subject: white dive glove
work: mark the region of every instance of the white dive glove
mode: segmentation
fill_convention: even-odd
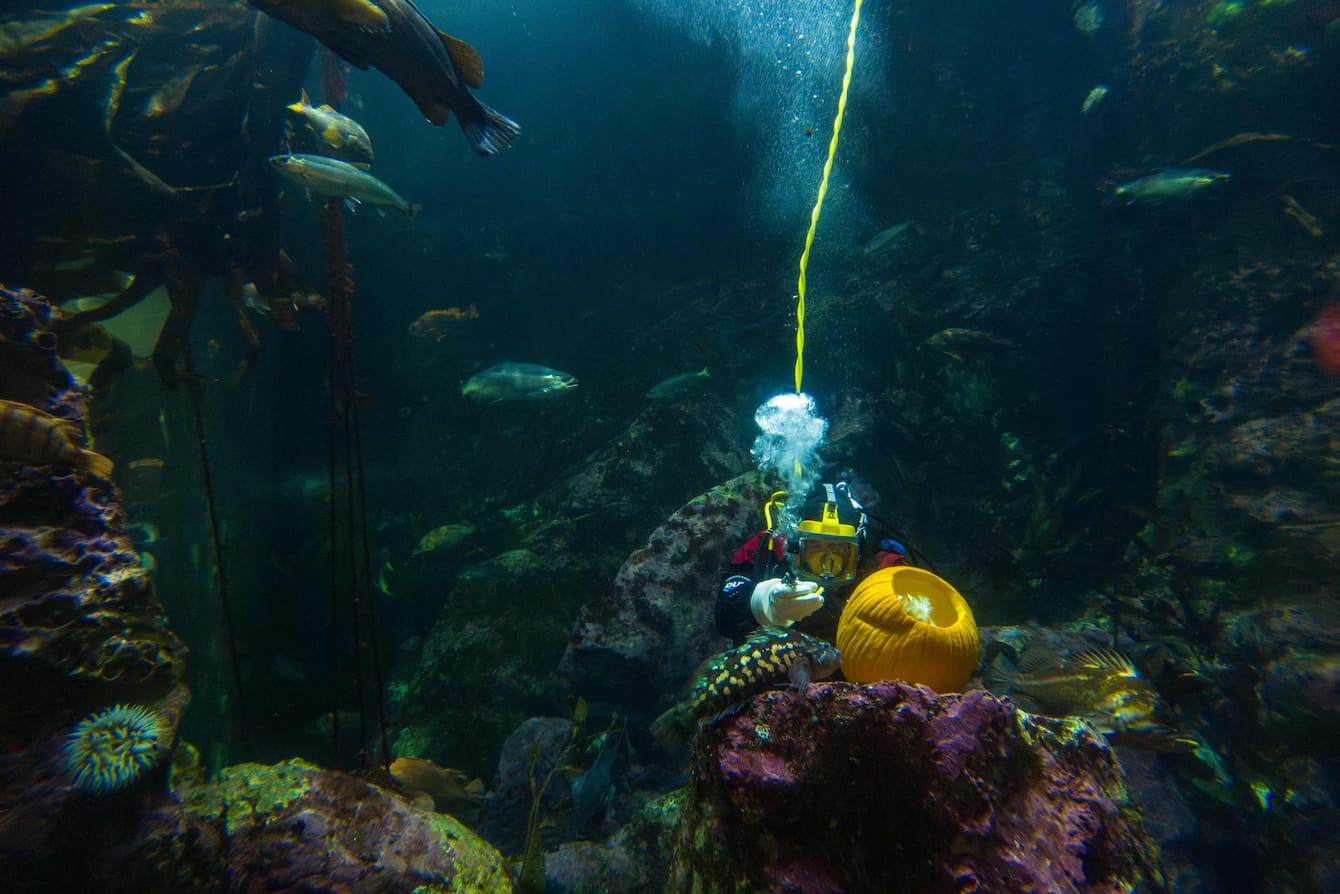
[[[752,613],[761,626],[786,627],[816,611],[824,605],[823,589],[816,583],[804,581],[787,582],[779,578],[762,580],[755,586],[751,598]]]

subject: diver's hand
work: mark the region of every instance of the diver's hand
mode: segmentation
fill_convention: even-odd
[[[752,612],[759,625],[784,627],[817,611],[824,603],[823,591],[818,584],[811,582],[786,582],[778,577],[759,582],[754,588],[751,599]]]

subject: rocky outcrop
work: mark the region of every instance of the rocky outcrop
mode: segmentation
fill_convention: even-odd
[[[150,817],[145,834],[129,862],[129,872],[119,890],[142,892],[197,892],[305,890],[407,894],[416,891],[449,891],[464,894],[506,894],[512,890],[510,874],[501,855],[453,817],[414,807],[403,798],[349,774],[323,770],[297,759],[273,765],[243,764],[226,768],[214,783],[185,782],[171,799]]]
[[[994,891],[1105,892],[1164,890],[1157,847],[1144,833],[1137,808],[1130,803],[1119,764],[1101,737],[1088,727],[1031,716],[982,691],[940,697],[922,687],[888,682],[866,685],[835,683],[763,695],[695,740],[689,793],[676,842],[670,890],[708,892],[778,890],[811,893]]]
[[[129,821],[112,821],[108,812],[136,815],[164,780],[161,759],[171,747],[188,695],[184,679],[186,647],[169,627],[163,609],[127,533],[117,486],[84,470],[52,465],[29,465],[0,458],[0,710],[4,717],[0,750],[0,876],[32,880],[34,885],[74,883],[83,867],[95,866],[102,851],[114,851],[124,840]],[[59,362],[49,328],[52,311],[45,299],[30,292],[0,289],[0,399],[22,402],[83,426],[88,391]],[[97,742],[67,757],[66,742],[82,719],[118,706],[132,705],[153,721],[145,742],[148,756],[134,774],[117,776],[116,758]],[[99,791],[90,791],[77,780],[98,780]]]

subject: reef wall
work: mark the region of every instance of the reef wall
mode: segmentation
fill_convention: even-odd
[[[0,457],[0,707],[6,722],[0,726],[0,868],[0,876],[71,883],[83,872],[96,872],[151,801],[150,784],[123,788],[117,774],[137,771],[112,759],[103,767],[84,768],[79,760],[98,760],[96,747],[66,758],[67,741],[83,717],[123,704],[143,707],[158,722],[148,745],[159,768],[147,772],[161,790],[164,777],[160,759],[170,748],[189,696],[184,681],[185,646],[169,627],[163,609],[127,533],[119,490],[113,482],[68,466],[23,464]],[[45,299],[27,291],[0,288],[0,399],[27,404],[83,426],[87,411],[87,390],[59,363],[49,325],[53,311]],[[112,789],[109,794],[86,791],[89,785]]]

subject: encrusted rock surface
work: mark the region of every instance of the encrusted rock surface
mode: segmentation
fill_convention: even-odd
[[[680,687],[700,660],[725,645],[725,640],[716,635],[712,615],[721,569],[745,534],[762,527],[761,507],[768,495],[764,480],[758,473],[747,473],[712,489],[686,504],[651,534],[643,548],[633,553],[618,572],[612,590],[602,599],[588,603],[574,628],[561,666],[580,694],[636,703],[651,680],[662,691]]]
[[[214,783],[186,782],[149,820],[148,831],[129,864],[131,868],[120,890],[140,892],[250,892],[316,890],[357,894],[452,892],[486,894],[512,891],[510,875],[501,854],[452,817],[413,807],[403,798],[346,773],[323,770],[297,759],[273,765],[243,764],[226,768]]]
[[[766,694],[695,739],[689,795],[676,843],[671,891],[902,892],[953,891],[1156,892],[1164,889],[1157,847],[1143,830],[1137,809],[1129,802],[1120,766],[1101,736],[1082,724],[1067,724],[1023,714],[1009,702],[981,691],[945,696],[908,684],[888,682],[865,685],[835,683]]]
[[[125,825],[107,821],[107,810],[134,811],[163,775],[161,769],[137,780],[128,791],[94,797],[75,789],[62,750],[67,735],[84,716],[124,703],[150,708],[162,721],[163,748],[173,740],[188,694],[184,679],[185,646],[171,629],[126,530],[119,489],[112,483],[75,468],[32,466],[0,459],[0,714],[0,875],[39,885],[49,870],[62,878],[97,848],[115,848]],[[82,424],[86,411],[87,389],[71,376],[57,358],[48,328],[52,311],[45,299],[30,292],[0,289],[0,398],[23,402]]]

